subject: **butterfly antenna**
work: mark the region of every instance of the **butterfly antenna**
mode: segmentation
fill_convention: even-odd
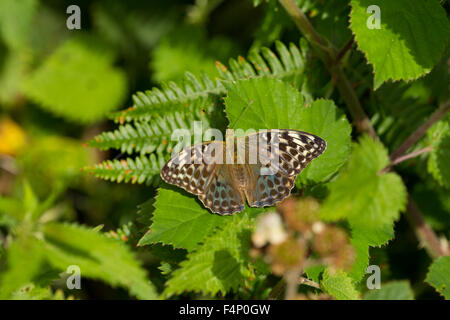
[[[233,129],[235,129],[235,127],[239,121],[240,121],[242,117],[249,108],[251,105],[252,103],[253,105],[254,100],[252,100],[254,99],[250,100],[248,104],[242,111],[238,118],[231,127]]]
[[[117,154],[113,159],[114,160],[116,160],[120,158],[125,154],[121,152],[122,153]]]

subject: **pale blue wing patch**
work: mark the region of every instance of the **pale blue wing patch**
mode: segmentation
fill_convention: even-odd
[[[295,177],[290,177],[279,172],[271,175],[259,175],[261,167],[260,165],[252,165],[251,168],[256,179],[256,183],[254,183],[253,187],[246,190],[247,201],[251,207],[256,207],[271,206],[289,196],[291,191],[294,186]]]
[[[229,215],[234,213],[244,211],[244,201],[238,190],[234,187],[234,183],[231,180],[229,172],[227,170],[227,166],[220,166],[211,181],[205,193],[198,196],[202,203],[213,212],[223,215]]]

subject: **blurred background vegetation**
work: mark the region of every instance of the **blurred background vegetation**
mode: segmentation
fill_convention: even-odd
[[[0,0],[0,260],[4,256],[8,230],[12,223],[1,214],[16,204],[12,199],[25,199],[29,189],[40,202],[53,197],[57,214],[64,220],[94,227],[103,225],[103,230],[135,247],[132,228],[138,216],[138,206],[151,199],[155,192],[152,186],[112,183],[94,178],[80,169],[107,159],[120,158],[119,151],[102,152],[84,144],[96,135],[117,127],[108,118],[110,112],[131,107],[133,93],[149,89],[167,80],[181,81],[186,70],[198,75],[202,70],[213,78],[217,73],[215,61],[227,61],[261,46],[273,48],[275,40],[298,43],[299,33],[283,10],[274,8],[273,1],[254,8],[252,0],[216,0],[116,1],[110,0],[76,1],[81,10],[81,30],[68,30],[66,26],[66,10],[74,1],[64,0]],[[356,50],[347,59],[349,77],[368,107],[378,134],[392,151],[435,109],[431,106],[448,99],[448,66],[445,57],[430,75],[412,84],[386,84],[374,94],[366,91],[372,86],[371,69]],[[417,298],[439,298],[433,289],[421,282],[431,261],[423,249],[417,250],[418,242],[403,217],[396,226],[396,237],[389,246],[371,251],[373,263],[388,265],[383,278],[410,279]],[[299,1],[319,31],[340,48],[352,36],[348,26],[349,7],[337,1]],[[428,183],[416,184],[412,192],[428,221],[438,231],[449,233],[450,199],[445,191],[435,192],[434,182],[427,176]],[[309,67],[309,93],[315,97],[336,97],[331,80],[321,63],[313,59]],[[65,293],[76,298],[129,298],[125,290],[111,287],[100,281],[86,280],[82,291]],[[157,270],[161,260],[141,248],[137,252],[148,270]],[[158,270],[152,280],[157,287],[162,285],[163,277]],[[441,198],[439,208],[430,206],[428,197]],[[409,184],[420,177],[416,172],[410,172]],[[142,228],[148,227],[147,217],[139,216]],[[389,105],[397,108],[383,108]]]

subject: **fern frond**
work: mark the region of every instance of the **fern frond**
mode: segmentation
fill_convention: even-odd
[[[155,151],[158,153],[165,151],[171,152],[175,142],[171,138],[173,132],[177,129],[186,129],[193,133],[193,127],[194,121],[201,121],[203,129],[211,127],[204,115],[192,115],[176,112],[175,113],[166,115],[162,117],[154,118],[152,122],[134,122],[134,124],[126,124],[119,126],[116,130],[108,132],[103,132],[87,143],[92,147],[96,147],[102,150],[111,149],[118,149],[124,153],[131,154],[134,152],[138,152],[142,154],[147,154]]]
[[[111,114],[110,118],[117,123],[122,124],[133,121],[149,121],[153,118],[166,114],[177,112],[182,112],[195,115],[196,117],[200,117],[206,113],[210,112],[218,102],[214,97],[201,97],[191,102],[177,103],[173,103],[169,101],[159,104],[150,112],[148,107],[139,108],[133,107]]]
[[[118,160],[107,160],[101,163],[89,167],[85,167],[84,170],[94,175],[95,177],[114,182],[128,182],[141,184],[145,183],[149,185],[158,182],[159,173],[165,162],[163,157],[154,153],[147,157],[142,155],[138,157]]]
[[[161,89],[157,88],[143,92],[138,92],[133,96],[134,106],[128,109],[113,115],[114,119],[119,122],[131,121],[145,117],[149,119],[152,115],[168,113],[182,109],[191,112],[197,112],[208,105],[215,104],[213,99],[225,94],[226,90],[221,81],[232,81],[254,77],[267,76],[282,79],[291,82],[296,86],[301,85],[303,74],[305,57],[300,51],[297,46],[291,43],[288,48],[282,42],[276,41],[276,54],[268,48],[263,48],[251,52],[247,61],[243,56],[229,61],[230,69],[219,62],[215,62],[220,76],[213,81],[205,73],[199,78],[187,71],[183,84],[179,85],[174,82],[163,83]]]

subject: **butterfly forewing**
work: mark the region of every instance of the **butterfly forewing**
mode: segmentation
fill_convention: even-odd
[[[195,195],[201,200],[205,207],[209,208],[212,212],[224,215],[242,211],[244,208],[244,202],[238,190],[234,185],[227,166],[223,164],[225,159],[223,142],[219,141],[215,141],[196,145],[184,149],[169,160],[163,168],[161,172],[162,179],[167,183],[176,185]]]
[[[263,165],[269,163],[273,166],[273,172],[280,172],[290,177],[298,175],[312,160],[322,154],[326,148],[326,142],[319,137],[309,133],[295,130],[262,130],[257,133],[258,137],[259,159],[258,163]],[[266,154],[270,154],[271,158],[267,157]],[[267,152],[263,151],[267,148]],[[273,161],[275,158],[275,164]]]
[[[288,196],[294,186],[296,177],[307,165],[310,162],[324,151],[326,147],[325,141],[319,137],[308,133],[294,130],[262,130],[254,134],[258,136],[258,164],[248,164],[248,187],[246,191],[247,200],[250,206],[257,207],[268,206],[272,205]],[[246,142],[245,147],[251,150],[255,148],[254,144]],[[253,140],[246,137],[246,141]]]
[[[165,182],[178,186],[193,194],[204,194],[213,177],[218,165],[214,162],[210,161],[206,161],[206,159],[203,155],[211,148],[223,149],[223,143],[214,141],[195,145],[184,149],[170,159],[163,168],[160,175]]]

